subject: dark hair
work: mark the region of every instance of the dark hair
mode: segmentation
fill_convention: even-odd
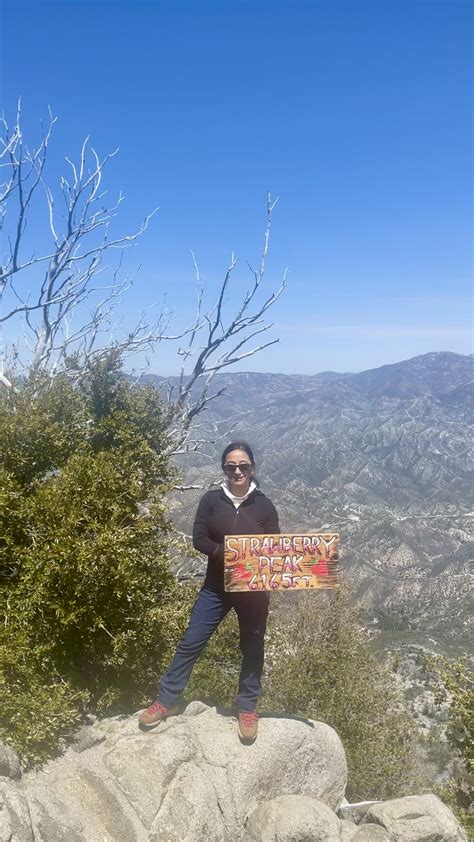
[[[244,441],[235,441],[226,446],[222,454],[221,459],[221,465],[223,469],[226,458],[229,453],[235,450],[243,450],[247,455],[253,467],[255,467],[254,456],[251,447]]]

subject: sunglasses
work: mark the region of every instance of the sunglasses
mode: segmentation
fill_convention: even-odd
[[[238,464],[229,463],[224,465],[223,470],[227,475],[231,476],[235,473],[238,468],[243,475],[247,475],[250,471],[252,467],[251,463],[243,462]]]

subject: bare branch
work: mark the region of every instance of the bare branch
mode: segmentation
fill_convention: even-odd
[[[266,313],[277,302],[286,285],[286,271],[277,287],[263,293],[273,215],[278,200],[267,195],[264,233],[260,256],[254,268],[249,263],[250,281],[241,289],[238,257],[232,252],[214,302],[208,309],[204,305],[204,287],[195,253],[190,251],[195,277],[196,311],[191,325],[176,333],[169,330],[171,315],[163,304],[154,317],[144,309],[131,329],[126,329],[118,316],[124,296],[132,285],[132,278],[121,276],[124,249],[136,246],[158,209],[147,214],[134,232],[116,235],[112,228],[124,198],[121,192],[109,203],[104,183],[106,168],[118,149],[101,158],[86,136],[76,159],[66,157],[66,170],[55,190],[47,181],[46,163],[55,119],[51,113],[39,143],[30,152],[22,138],[20,102],[12,129],[4,116],[0,117],[0,229],[8,246],[0,264],[0,325],[23,316],[27,335],[22,343],[33,350],[26,366],[31,370],[71,371],[68,361],[74,354],[74,377],[79,378],[92,361],[104,359],[112,350],[121,355],[153,352],[162,340],[183,340],[178,349],[180,367],[177,385],[162,384],[171,454],[185,454],[201,448],[210,438],[196,438],[197,420],[224,393],[225,386],[216,382],[217,374],[277,343],[277,337],[255,345],[255,339],[272,328]],[[48,225],[48,245],[38,252],[28,249],[27,222],[41,202]],[[225,434],[220,427],[210,434],[217,441],[230,433],[227,424]],[[109,265],[110,255],[118,253],[118,260]],[[2,374],[0,382],[9,387],[9,379]],[[17,354],[18,366],[23,364]]]
[[[188,452],[192,449],[189,440],[189,431],[197,416],[207,408],[209,404],[223,393],[224,387],[209,395],[209,388],[212,380],[217,373],[227,367],[252,356],[276,343],[277,338],[247,350],[243,350],[254,337],[272,328],[272,324],[265,324],[263,317],[271,306],[278,300],[286,285],[286,269],[279,287],[258,304],[257,297],[263,281],[269,248],[272,213],[277,201],[267,194],[267,218],[261,256],[257,270],[250,267],[253,278],[252,286],[245,292],[232,317],[227,323],[224,317],[224,303],[227,290],[238,261],[237,257],[233,254],[224,276],[215,305],[206,313],[202,315],[202,286],[200,273],[195,256],[191,251],[197,281],[198,301],[194,327],[191,332],[187,347],[178,351],[181,358],[181,369],[177,394],[173,403],[168,399],[168,418],[177,453]],[[199,348],[194,347],[196,339],[203,333],[207,334]],[[186,366],[193,359],[192,368],[187,373]],[[176,430],[173,425],[179,420]],[[232,342],[239,335],[239,341]]]
[[[212,486],[204,485],[173,485],[172,490],[180,491],[180,492],[184,491],[193,490],[203,490]]]
[[[94,304],[101,289],[95,282],[99,274],[110,270],[105,261],[107,252],[118,250],[120,268],[124,249],[134,245],[146,230],[157,209],[146,215],[139,227],[132,233],[110,238],[109,229],[123,198],[122,192],[115,203],[108,207],[103,204],[105,192],[101,187],[105,167],[118,150],[100,159],[87,136],[82,144],[78,164],[66,157],[73,178],[61,177],[60,192],[66,209],[65,220],[56,217],[54,192],[45,182],[45,167],[49,142],[56,118],[52,116],[39,144],[30,152],[23,144],[19,104],[14,128],[10,130],[5,116],[1,117],[0,162],[5,176],[0,189],[0,222],[5,225],[8,211],[12,216],[10,248],[0,267],[0,324],[22,315],[33,339],[34,350],[31,368],[50,367],[56,369],[69,353],[76,352],[86,357],[95,351],[99,336],[102,342],[111,330],[111,314],[132,282],[118,283],[115,269],[113,283],[102,288],[107,291],[105,298]],[[32,212],[33,202],[41,199],[41,191],[44,196],[52,241],[51,248],[39,254],[25,255],[25,237],[28,215]],[[154,325],[146,323],[142,314],[137,325],[120,340],[113,340],[113,345],[126,353],[153,347],[162,339],[169,320],[162,309]],[[14,285],[15,277],[32,278],[35,285],[29,293],[22,295]],[[82,312],[77,330],[71,329],[73,313],[89,302],[90,317],[84,320]],[[43,267],[42,282],[38,285],[33,273]],[[16,300],[7,301],[7,293]],[[180,332],[175,337],[180,338],[187,332]]]

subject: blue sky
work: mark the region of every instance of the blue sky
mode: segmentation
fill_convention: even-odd
[[[229,309],[249,280],[245,264],[258,258],[265,219],[266,189],[278,196],[265,291],[272,289],[288,266],[288,287],[271,315],[280,343],[240,366],[244,370],[314,373],[322,370],[357,371],[440,349],[470,354],[471,290],[471,172],[470,3],[459,0],[350,0],[291,0],[196,2],[27,2],[2,0],[2,104],[9,115],[21,94],[25,132],[33,141],[49,104],[57,117],[49,171],[53,183],[64,166],[64,156],[76,156],[86,133],[101,154],[120,146],[120,154],[111,162],[106,182],[112,196],[121,188],[126,198],[117,221],[117,232],[134,229],[149,209],[160,208],[138,248],[127,255],[126,269],[141,268],[124,311],[124,322],[166,293],[176,329],[190,321],[194,304],[194,277],[189,248],[196,254],[210,303],[233,249],[242,260],[229,296]],[[168,375],[178,370],[174,347],[162,346],[151,362],[151,370]],[[38,218],[32,221],[33,234],[41,229]]]

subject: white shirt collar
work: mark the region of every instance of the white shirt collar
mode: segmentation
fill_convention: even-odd
[[[251,480],[248,491],[245,495],[241,496],[237,496],[232,493],[229,488],[225,479],[221,484],[222,489],[232,502],[237,509],[243,501],[257,488],[256,483],[252,480]]]

